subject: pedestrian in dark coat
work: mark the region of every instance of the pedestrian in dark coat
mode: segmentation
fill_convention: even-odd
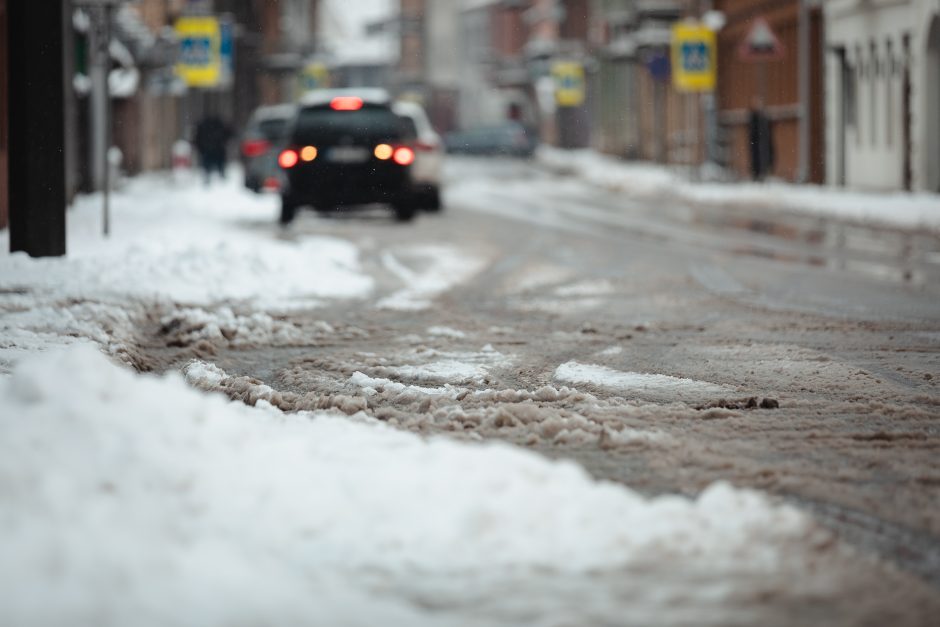
[[[750,160],[752,178],[756,181],[761,181],[773,171],[775,157],[771,122],[765,111],[762,99],[755,98],[750,111],[748,128],[749,136]]]
[[[209,114],[201,120],[197,126],[195,137],[195,146],[200,158],[200,164],[204,172],[206,184],[209,183],[212,173],[217,172],[224,180],[227,156],[227,148],[232,134],[230,129],[221,118],[213,114]]]

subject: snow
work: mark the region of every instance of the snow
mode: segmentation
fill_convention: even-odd
[[[379,301],[378,308],[403,311],[419,311],[429,308],[433,299],[437,296],[468,280],[483,268],[484,260],[476,256],[472,256],[454,247],[442,245],[423,245],[410,248],[406,257],[420,270],[415,270],[390,252],[383,254],[382,261],[385,268],[405,284],[404,288]]]
[[[577,384],[584,383],[618,390],[629,393],[659,392],[672,393],[713,394],[734,392],[733,388],[701,381],[658,374],[624,372],[603,366],[586,364],[571,361],[559,366],[555,371],[554,378],[559,381]]]
[[[780,208],[798,212],[907,228],[921,228],[940,229],[940,195],[925,193],[884,193],[811,185],[798,185],[777,181],[762,183],[743,182],[729,183],[692,183],[678,173],[661,166],[646,162],[627,162],[589,150],[564,151],[543,145],[537,154],[539,161],[555,169],[568,170],[592,183],[638,196],[673,195],[689,202],[743,205],[770,208]]]
[[[444,326],[433,326],[428,329],[427,332],[430,336],[445,337],[455,339],[461,339],[466,337],[466,334],[462,331]]]
[[[788,506],[775,505],[762,495],[716,483],[695,500],[678,497],[647,499],[624,487],[594,481],[580,468],[503,445],[467,445],[444,439],[424,439],[377,423],[320,413],[283,414],[261,401],[254,408],[193,390],[177,376],[139,376],[113,364],[90,345],[82,345],[25,359],[0,385],[5,410],[0,415],[0,554],[0,623],[10,625],[182,625],[267,624],[274,615],[282,622],[343,625],[518,624],[516,596],[503,594],[521,583],[590,575],[595,591],[603,582],[597,576],[668,561],[671,573],[708,573],[710,578],[773,573],[782,560],[818,553],[821,533],[807,516]],[[540,598],[526,598],[531,608],[550,607],[555,587],[536,588]],[[733,598],[741,592],[728,586],[706,588],[711,601]],[[502,599],[503,607],[489,607],[490,620],[480,620],[478,598]],[[193,365],[187,374],[214,379],[224,374],[210,366]]]
[[[320,9],[322,26],[318,35],[338,65],[393,65],[397,59],[397,52],[394,39],[385,34],[371,35],[367,33],[367,26],[393,18],[398,8],[389,0],[356,0],[352,2],[341,0],[324,0]]]
[[[73,343],[82,338],[97,342],[114,354],[124,350],[136,317],[142,317],[158,306],[191,305],[180,309],[179,316],[209,338],[224,331],[238,334],[240,342],[284,337],[293,331],[270,318],[273,312],[318,305],[330,299],[358,299],[371,295],[375,281],[361,270],[358,247],[347,241],[321,236],[286,238],[271,237],[276,224],[276,198],[250,195],[241,188],[237,168],[231,168],[229,180],[206,188],[190,177],[175,182],[164,175],[146,175],[130,181],[113,196],[110,238],[100,236],[101,198],[97,195],[80,197],[67,214],[67,257],[33,259],[21,253],[0,255],[0,373],[25,353]],[[209,309],[223,301],[229,307],[236,303],[247,311],[236,313],[230,308],[210,313]],[[9,250],[9,231],[0,231],[0,249]]]

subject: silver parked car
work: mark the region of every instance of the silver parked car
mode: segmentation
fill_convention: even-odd
[[[243,133],[240,148],[240,156],[243,167],[246,187],[256,192],[266,189],[278,190],[281,182],[277,160],[277,156],[286,139],[290,123],[296,113],[296,106],[291,103],[260,107],[253,113]]]
[[[421,105],[408,101],[399,101],[393,104],[393,111],[407,122],[415,138],[415,161],[412,167],[412,179],[416,189],[417,201],[420,207],[429,211],[440,211],[442,207],[441,188],[444,153],[444,143],[432,126],[426,113]]]

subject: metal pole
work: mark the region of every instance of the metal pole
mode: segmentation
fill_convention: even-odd
[[[99,59],[104,68],[105,83],[104,98],[104,149],[103,153],[104,161],[103,218],[103,236],[108,237],[110,233],[110,198],[111,176],[110,150],[112,145],[111,98],[109,79],[109,70],[112,8],[110,4],[106,4],[103,9],[104,17],[104,35],[103,56]]]

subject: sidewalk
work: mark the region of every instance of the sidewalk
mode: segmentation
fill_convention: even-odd
[[[905,229],[927,229],[940,232],[940,194],[898,192],[894,193],[869,192],[811,185],[799,185],[776,181],[764,183],[743,182],[736,183],[692,182],[680,172],[661,165],[639,161],[625,161],[590,150],[568,151],[543,145],[536,154],[537,161],[548,168],[573,174],[589,182],[637,197],[671,197],[690,203],[725,205],[753,208],[757,210],[779,210]]]

